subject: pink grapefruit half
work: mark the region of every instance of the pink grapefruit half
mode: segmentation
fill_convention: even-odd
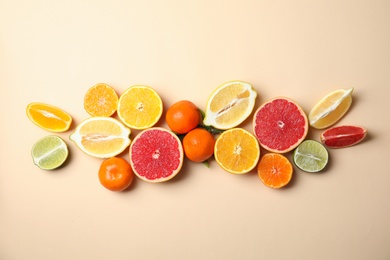
[[[180,139],[172,132],[166,129],[158,127],[152,127],[141,132],[136,136],[130,146],[129,155],[130,153],[130,164],[135,174],[142,180],[150,182],[163,182],[172,179],[181,169],[183,162],[183,148]]]
[[[308,132],[308,120],[306,115],[300,106],[293,100],[283,97],[276,97],[276,98],[269,100],[258,108],[254,115],[253,122],[253,127],[254,133],[262,147],[269,151],[277,153],[285,153],[297,147],[305,138]]]

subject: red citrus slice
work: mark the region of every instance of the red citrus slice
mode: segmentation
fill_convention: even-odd
[[[278,97],[268,101],[258,108],[254,115],[253,124],[254,133],[258,140],[261,146],[269,151],[277,153],[285,153],[295,148],[305,139],[308,131],[308,120],[306,115],[300,106],[293,100],[283,97]]]
[[[136,136],[131,144],[129,153],[130,155],[130,164],[135,174],[142,180],[150,182],[163,182],[171,179],[180,171],[183,161],[183,149],[179,138],[172,132],[166,129],[158,127],[152,127],[141,132]]]
[[[346,126],[339,126],[333,127],[325,131],[321,135],[321,142],[325,145],[330,148],[343,148],[351,146],[356,144],[360,142],[365,138],[367,134],[367,130],[365,128],[358,126],[344,125]]]

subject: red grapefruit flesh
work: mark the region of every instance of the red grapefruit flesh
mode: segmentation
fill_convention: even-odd
[[[262,147],[269,151],[277,153],[285,153],[297,147],[306,137],[308,130],[308,120],[306,115],[300,106],[293,100],[283,97],[277,97],[266,102],[258,108],[254,115],[253,126],[254,133]]]
[[[339,126],[333,127],[325,131],[321,135],[321,142],[325,145],[330,148],[343,148],[351,146],[356,144],[360,142],[365,138],[367,134],[367,130],[365,128],[358,126],[344,125],[346,126]]]
[[[158,127],[152,127],[141,132],[136,136],[130,146],[130,164],[135,174],[142,180],[150,182],[163,182],[171,179],[180,171],[183,161],[183,149],[179,138],[172,132],[166,129]]]

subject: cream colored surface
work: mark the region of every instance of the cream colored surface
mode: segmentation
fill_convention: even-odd
[[[388,166],[390,141],[389,99],[390,65],[390,2],[386,0],[340,1],[333,0],[263,1],[150,0],[146,1],[104,1],[0,0],[0,110],[1,124],[0,147],[0,260],[21,259],[390,259],[390,171]],[[31,123],[25,113],[27,103],[41,101],[61,107],[75,117],[72,129],[88,116],[83,107],[83,98],[88,88],[99,82],[109,83],[120,93],[133,84],[145,84],[153,87],[162,97],[165,110],[171,103],[187,98],[203,109],[212,90],[224,82],[235,79],[251,82],[259,93],[256,107],[268,99],[280,95],[295,99],[306,112],[324,95],[338,88],[354,87],[354,104],[339,124],[356,124],[368,128],[369,136],[362,144],[342,150],[330,150],[330,165],[322,174],[308,174],[295,169],[292,183],[285,189],[273,190],[264,186],[254,172],[240,177],[224,172],[213,160],[209,169],[202,165],[185,161],[182,171],[172,181],[161,184],[150,184],[137,179],[127,192],[114,193],[104,189],[98,181],[97,173],[101,160],[84,155],[68,138],[71,131],[59,135],[68,141],[71,156],[65,167],[52,172],[42,171],[33,164],[30,151],[33,144],[48,133]],[[311,129],[309,137],[318,140],[320,131]],[[250,130],[253,123],[248,119],[242,126]],[[166,126],[163,119],[158,125]]]

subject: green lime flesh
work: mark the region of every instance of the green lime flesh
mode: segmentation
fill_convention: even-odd
[[[325,147],[320,143],[316,141],[312,140],[306,140],[301,143],[294,151],[293,155],[293,159],[296,166],[302,170],[308,172],[318,172],[324,169],[328,162],[328,153]]]
[[[50,135],[43,138],[36,142],[32,148],[31,154],[35,165],[44,170],[52,170],[57,168],[63,164],[66,160],[68,156],[68,149],[66,144],[63,139],[54,135]]]

